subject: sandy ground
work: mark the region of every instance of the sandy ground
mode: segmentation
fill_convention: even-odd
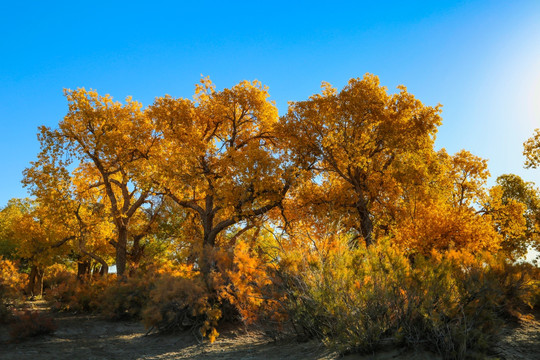
[[[519,325],[510,326],[504,329],[500,340],[495,347],[494,351],[501,359],[512,360],[521,360],[525,359],[540,360],[540,323],[538,316],[535,321],[535,318],[523,319]]]
[[[160,335],[146,335],[146,329],[138,322],[111,322],[91,316],[59,314],[55,315],[58,328],[54,335],[41,336],[18,343],[9,342],[8,327],[4,325],[0,326],[0,359],[6,360],[87,359],[232,359],[338,359],[339,355],[329,351],[316,342],[299,343],[293,339],[274,341],[263,334],[253,331],[247,332],[237,329],[224,330],[213,345],[206,341],[200,344],[192,334]],[[499,359],[540,359],[540,325],[538,321],[532,320],[523,326],[506,330],[495,351]],[[419,360],[438,359],[436,355],[423,351],[415,352],[389,348],[372,355],[351,355],[344,357],[348,360],[367,360],[414,359]]]

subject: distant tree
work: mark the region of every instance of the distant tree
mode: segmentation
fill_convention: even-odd
[[[525,157],[525,168],[532,168],[536,169],[540,164],[540,129],[535,129],[533,136],[523,143],[524,149],[523,154]]]
[[[64,245],[73,238],[66,232],[64,227],[58,225],[56,221],[49,216],[51,210],[29,199],[11,199],[6,207],[0,213],[0,222],[2,226],[2,234],[8,234],[15,247],[15,252],[12,257],[23,261],[29,274],[27,289],[28,294],[33,295],[41,294],[44,272],[47,267],[55,263],[63,261],[70,249]]]
[[[521,205],[519,214],[524,220],[524,231],[508,239],[504,245],[506,249],[516,257],[520,257],[525,255],[531,246],[537,250],[540,250],[540,194],[532,182],[525,182],[520,176],[513,174],[505,174],[498,177],[496,181],[501,193],[500,197],[502,204],[508,206],[512,204],[517,204]]]

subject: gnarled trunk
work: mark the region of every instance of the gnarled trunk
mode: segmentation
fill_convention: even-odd
[[[81,282],[84,282],[88,275],[90,274],[91,266],[90,260],[86,259],[84,260],[80,259],[77,263],[77,280]]]
[[[127,243],[128,233],[126,228],[120,228],[118,234],[118,239],[116,245],[116,261],[117,275],[119,280],[125,280],[125,275],[127,260]]]
[[[373,238],[373,224],[370,213],[367,206],[366,202],[364,198],[360,196],[355,206],[360,218],[360,227],[361,233],[367,246],[372,245],[374,241]]]
[[[27,288],[27,292],[29,296],[33,297],[37,295],[42,295],[43,293],[43,280],[44,274],[42,269],[37,265],[32,265],[31,270],[29,275],[29,279]],[[39,285],[39,292],[36,292],[36,285]]]

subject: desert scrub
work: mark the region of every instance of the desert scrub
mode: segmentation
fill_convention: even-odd
[[[280,280],[278,284],[287,297],[286,306],[291,321],[299,334],[309,337],[316,337],[332,348],[342,353],[355,352],[373,352],[384,342],[390,341],[411,347],[422,346],[438,353],[448,359],[460,359],[483,354],[494,341],[505,316],[511,314],[510,310],[533,303],[538,290],[527,266],[511,264],[492,256],[455,251],[435,253],[428,257],[408,255],[384,240],[367,248],[350,249],[345,239],[336,238],[331,243],[314,245],[311,251],[303,256],[290,251],[282,256],[281,265],[277,267],[276,275]]]
[[[397,250],[387,246],[373,246],[368,249],[350,250],[346,243],[336,242],[327,250],[321,250],[303,258],[298,274],[287,274],[285,280],[289,302],[289,311],[291,319],[297,330],[307,336],[316,336],[333,348],[341,352],[371,352],[379,346],[382,340],[390,336],[399,319],[399,309],[403,304],[403,290],[401,285],[410,268],[405,258]]]
[[[0,255],[0,323],[5,323],[11,320],[12,314],[12,309],[16,302],[21,299],[26,278],[25,274],[20,274],[16,263],[7,259],[3,259]]]
[[[100,297],[99,312],[110,319],[117,320],[134,319],[141,320],[143,311],[148,306],[151,291],[154,287],[155,278],[149,273],[145,275],[141,274],[130,278],[123,282],[117,282],[116,280],[104,287],[104,290]]]
[[[247,326],[256,323],[278,323],[283,321],[284,314],[280,306],[282,294],[275,292],[272,285],[274,280],[271,276],[271,265],[270,260],[262,250],[258,251],[255,241],[240,240],[228,251],[221,250],[216,255],[218,271],[214,272],[212,279],[212,286],[215,290],[222,308],[223,316],[227,321],[239,321]]]
[[[215,298],[203,279],[199,276],[191,278],[180,277],[167,274],[163,274],[156,282],[155,288],[150,292],[148,305],[143,312],[143,321],[148,328],[154,328],[161,332],[190,331],[203,337],[207,337],[213,342],[218,335],[217,328],[221,315],[219,304],[215,302]]]
[[[75,272],[66,266],[62,264],[53,264],[45,269],[45,272],[43,282],[44,292],[46,293],[52,289],[54,289],[61,285],[70,281],[76,277]]]
[[[27,311],[16,311],[10,325],[10,336],[13,342],[18,342],[34,336],[45,335],[54,333],[57,328],[56,324],[53,318],[48,315],[35,311],[25,310]]]
[[[46,294],[45,297],[52,309],[58,311],[65,311],[91,313],[99,313],[102,311],[104,294],[106,294],[108,288],[117,285],[116,277],[111,275],[92,281],[88,281],[82,282],[73,275],[63,282],[50,289]]]

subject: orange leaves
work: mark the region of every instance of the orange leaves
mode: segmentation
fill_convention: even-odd
[[[453,197],[456,204],[460,206],[465,205],[470,206],[473,200],[480,199],[483,195],[483,188],[490,174],[487,168],[487,160],[481,158],[473,155],[466,150],[462,150],[454,155],[451,159],[451,164],[448,175],[454,184],[454,192]]]
[[[188,278],[180,277],[167,274],[163,274],[155,282],[155,287],[150,291],[148,302],[145,306],[142,316],[147,327],[154,327],[163,332],[172,332],[182,330],[197,330],[202,337],[207,337],[212,343],[219,334],[216,329],[222,316],[222,311],[213,301],[212,294],[200,277]]]
[[[456,249],[473,252],[484,251],[498,251],[502,238],[493,227],[490,217],[484,217],[467,208],[456,208],[443,203],[431,203],[429,204],[417,204],[415,211],[415,217],[408,222],[405,222],[395,230],[395,242],[408,251],[414,253],[430,254],[432,250],[445,251]]]
[[[18,297],[23,289],[25,284],[26,278],[26,274],[19,273],[19,269],[17,268],[17,264],[7,259],[3,259],[0,255],[0,304],[5,301],[14,299]]]
[[[281,119],[280,130],[290,156],[299,167],[311,171],[307,175],[323,187],[336,186],[343,189],[342,193],[347,193],[346,201],[333,201],[333,208],[340,209],[342,215],[349,216],[354,213],[357,225],[350,226],[362,235],[368,244],[372,243],[373,218],[385,214],[376,212],[373,207],[376,202],[391,203],[397,200],[399,183],[394,182],[393,169],[398,166],[405,154],[420,152],[426,149],[431,150],[437,126],[440,124],[439,107],[426,107],[403,89],[396,95],[388,95],[385,88],[380,85],[377,76],[366,74],[363,79],[351,79],[346,87],[338,93],[325,84],[323,95],[312,96],[309,100],[290,104],[288,114]],[[316,177],[322,176],[322,181]]]
[[[255,221],[280,204],[288,188],[277,146],[277,139],[274,128],[278,120],[278,114],[274,104],[269,101],[267,88],[257,81],[252,82],[244,81],[231,88],[218,91],[206,77],[196,89],[195,101],[173,98],[169,96],[158,98],[147,112],[160,136],[156,153],[150,158],[151,178],[155,185],[188,213],[194,214],[192,226],[197,228],[195,239],[199,248],[216,246],[226,231],[236,224]],[[207,266],[202,266],[202,272],[208,272]]]
[[[38,199],[41,205],[51,207],[50,212],[66,233],[78,240],[77,253],[87,255],[105,264],[103,247],[114,243],[118,273],[123,276],[126,264],[128,235],[134,236],[130,223],[140,222],[145,216],[138,216],[150,195],[151,185],[141,174],[148,169],[146,162],[157,140],[157,135],[152,123],[142,109],[142,105],[128,97],[124,103],[114,102],[109,95],[100,96],[96,91],[81,89],[66,90],[65,95],[68,101],[68,113],[54,130],[43,128],[39,137],[42,146],[38,159],[25,173],[24,183]],[[99,226],[98,222],[108,223],[110,228]],[[87,241],[90,237],[100,241]],[[117,238],[109,243],[108,238]]]
[[[319,320],[324,324],[314,332],[328,336],[339,333],[348,341],[358,335],[360,343],[372,345],[402,318],[444,328],[443,318],[459,310],[459,282],[455,278],[490,261],[482,252],[503,253],[508,259],[522,254],[538,229],[540,203],[534,189],[513,178],[487,192],[486,183],[489,173],[486,161],[464,150],[452,155],[433,148],[440,117],[441,106],[426,106],[401,86],[391,95],[375,75],[366,74],[363,78],[352,79],[340,91],[323,82],[321,94],[290,104],[287,114],[280,119],[266,87],[257,81],[245,81],[218,91],[208,77],[200,81],[193,100],[163,95],[147,108],[129,98],[123,103],[84,89],[66,92],[69,110],[57,129],[41,128],[39,138],[43,149],[24,177],[39,205],[20,204],[3,212],[2,224],[13,222],[19,254],[36,262],[68,257],[53,244],[63,237],[76,255],[91,257],[106,267],[116,249],[116,264],[121,279],[129,260],[140,265],[131,268],[145,274],[141,279],[133,277],[108,291],[110,303],[121,314],[142,312],[147,324],[165,331],[195,329],[213,341],[217,335],[216,327],[222,319],[240,318],[247,323],[268,318],[283,320],[287,302],[297,307],[288,314],[310,326]],[[448,304],[449,313],[436,314],[440,298]],[[84,290],[79,298],[90,307],[92,293]]]
[[[221,299],[233,305],[239,313],[241,319],[244,323],[249,324],[261,319],[264,315],[271,314],[276,317],[280,314],[277,313],[277,298],[269,297],[269,287],[272,283],[269,272],[269,266],[260,255],[255,252],[247,241],[240,241],[235,244],[234,250],[230,253],[228,258],[222,256],[218,264],[219,272],[214,274],[214,283]]]
[[[53,318],[45,313],[27,310],[25,311],[15,311],[14,318],[10,326],[10,336],[13,341],[17,342],[25,339],[31,337],[46,334],[51,334],[55,332],[57,328],[57,326]]]

